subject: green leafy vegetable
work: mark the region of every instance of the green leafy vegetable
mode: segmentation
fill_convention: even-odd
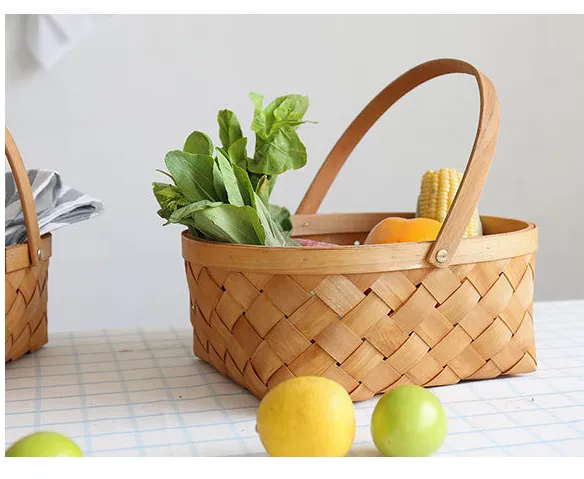
[[[293,225],[291,219],[291,215],[288,209],[284,207],[276,205],[270,204],[268,206],[268,210],[272,219],[281,229],[288,237],[291,234]]]
[[[228,146],[228,155],[232,162],[244,169],[246,168],[248,160],[246,150],[247,142],[247,138],[243,137],[236,140]]]
[[[255,190],[256,192],[264,202],[267,206],[269,204],[269,200],[277,179],[277,175],[262,175],[257,182]]]
[[[229,110],[220,110],[217,119],[220,127],[219,134],[221,142],[224,148],[228,149],[230,145],[237,140],[242,138],[242,131],[238,120],[235,114]]]
[[[153,182],[153,192],[160,206],[160,208],[157,213],[162,218],[167,220],[165,225],[170,223],[169,219],[174,211],[180,207],[189,203],[189,202],[182,194],[176,186],[157,182]]]
[[[183,149],[183,151],[190,153],[197,154],[201,154],[205,155],[212,156],[214,148],[212,141],[207,135],[199,131],[195,131],[191,133],[185,142]]]
[[[232,165],[235,176],[237,180],[239,189],[245,204],[251,206],[255,208],[256,202],[252,185],[248,175],[246,171],[235,164]]]
[[[206,208],[212,208],[217,207],[223,204],[222,202],[211,202],[207,200],[203,200],[198,202],[192,203],[182,207],[175,210],[170,217],[169,221],[172,223],[182,223],[187,219],[189,224],[194,218],[194,214]]]
[[[154,182],[153,185],[153,192],[161,207],[165,207],[172,208],[178,204],[182,201],[184,204],[188,204],[188,200],[184,196],[178,187],[164,183]]]
[[[201,231],[208,237],[223,242],[256,245],[260,245],[265,244],[265,234],[258,218],[256,211],[249,206],[237,206],[229,204],[224,204],[213,208],[207,208],[196,213],[194,225],[196,229]]]
[[[254,118],[251,127],[254,132],[263,139],[266,140],[278,130],[286,126],[295,128],[305,122],[302,119],[308,108],[309,104],[307,97],[299,95],[290,95],[279,97],[274,100],[262,111],[263,96],[256,93],[250,93],[250,97],[254,103]]]
[[[217,152],[216,162],[223,180],[225,188],[227,192],[229,203],[236,206],[245,206],[239,187],[232,165],[219,148]]]
[[[259,138],[256,139],[255,155],[252,161],[248,163],[248,169],[255,173],[261,173],[269,175],[275,175],[280,174],[290,169],[298,169],[304,166],[307,160],[306,148],[299,138],[297,133],[291,127],[283,127],[266,141]]]
[[[214,160],[213,167],[213,183],[215,191],[219,200],[225,203],[229,202],[228,201],[228,197],[227,192],[222,175],[217,162]]]
[[[250,181],[255,192],[256,191],[257,192],[258,185],[263,175],[256,174],[248,171],[248,175],[250,179]]]
[[[297,243],[289,238],[272,218],[268,209],[261,199],[256,195],[256,207],[259,219],[265,232],[265,244],[268,246],[280,246],[297,245]]]
[[[185,141],[183,149],[168,152],[164,160],[169,172],[158,170],[170,178],[174,184],[153,182],[153,191],[160,208],[157,214],[166,220],[165,224],[176,223],[187,226],[193,235],[213,241],[256,245],[279,246],[299,246],[291,237],[292,225],[290,213],[285,207],[271,204],[269,200],[279,174],[305,165],[307,158],[306,149],[296,131],[300,124],[307,123],[303,119],[308,107],[308,98],[300,95],[290,95],[278,97],[263,109],[263,96],[251,92],[250,96],[254,104],[254,115],[251,128],[255,135],[255,148],[253,158],[247,155],[248,138],[244,137],[238,119],[232,111],[226,109],[218,112],[219,136],[222,146],[215,147],[211,138],[199,131],[192,132]]]
[[[178,187],[187,199],[194,201],[198,201],[207,199],[212,201],[218,199],[213,184],[213,157],[200,154],[192,154],[182,151],[172,151],[166,154],[165,161],[166,165]]]
[[[263,96],[251,92],[250,96],[255,105],[254,116],[251,127],[256,134],[256,141],[254,157],[248,161],[248,170],[254,173],[270,175],[276,175],[292,169],[298,169],[304,166],[307,160],[306,149],[295,130],[302,124],[307,122],[302,119],[308,108],[308,98],[300,95],[291,95],[278,97],[262,110]]]

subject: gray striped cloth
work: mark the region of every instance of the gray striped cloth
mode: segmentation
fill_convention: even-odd
[[[41,235],[81,221],[87,220],[103,213],[103,205],[101,201],[63,184],[60,176],[57,172],[45,170],[29,170],[28,175],[32,187]],[[27,235],[19,196],[12,172],[5,172],[5,247],[27,241]]]

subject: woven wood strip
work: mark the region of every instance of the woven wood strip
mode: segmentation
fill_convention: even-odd
[[[40,235],[34,197],[25,166],[17,146],[9,130],[5,127],[5,155],[13,174],[22,209],[22,215],[27,235],[27,242],[5,247],[5,362],[12,361],[29,352],[36,351],[47,342],[47,305],[48,297],[47,284],[49,259],[52,253],[51,234]]]
[[[317,375],[331,378],[343,386],[355,401],[365,400],[400,384],[415,384],[426,386],[453,384],[462,380],[494,378],[501,375],[531,372],[536,369],[536,360],[532,312],[534,268],[534,254],[509,259],[453,266],[448,268],[341,275],[273,275],[261,273],[218,270],[187,262],[185,269],[191,295],[191,320],[194,330],[193,348],[196,355],[259,397],[284,380],[301,375]],[[20,308],[28,296],[30,302],[36,296],[30,278],[25,278],[22,293],[9,295],[16,308]]]
[[[35,266],[31,266],[5,274],[5,362],[15,360],[28,352],[34,352],[47,343],[47,313],[48,291],[47,285],[49,260],[48,259]]]

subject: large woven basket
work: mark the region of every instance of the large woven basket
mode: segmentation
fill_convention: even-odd
[[[478,202],[493,158],[499,125],[499,105],[492,82],[468,63],[444,58],[419,65],[392,82],[360,113],[331,151],[301,203],[294,218],[294,236],[347,245],[338,247],[271,247],[225,244],[201,241],[184,232],[182,236],[182,249],[190,293],[191,321],[194,328],[194,353],[260,398],[282,380],[304,375],[326,376],[344,385],[354,401],[365,400],[400,384],[431,386],[453,384],[466,379],[484,379],[536,370],[536,359],[532,314],[535,252],[537,248],[537,227],[528,221],[482,216],[484,236],[463,239],[465,229]],[[437,76],[458,72],[474,76],[478,84],[481,103],[477,135],[458,194],[435,242],[358,246],[377,222],[388,216],[414,217],[413,213],[315,214],[340,168],[365,133],[386,110],[415,87]]]
[[[9,131],[5,128],[5,153],[13,173],[20,198],[28,237],[27,243],[5,247],[5,362],[14,360],[29,352],[35,351],[47,343],[47,284],[49,259],[51,255],[51,234],[40,236],[38,223],[33,196],[27,173],[16,145]]]

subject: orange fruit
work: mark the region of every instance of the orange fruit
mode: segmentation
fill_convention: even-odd
[[[388,217],[377,224],[370,232],[365,240],[364,244],[379,244],[409,242],[434,241],[443,225],[437,220],[426,218],[415,218],[409,219],[398,217]]]

